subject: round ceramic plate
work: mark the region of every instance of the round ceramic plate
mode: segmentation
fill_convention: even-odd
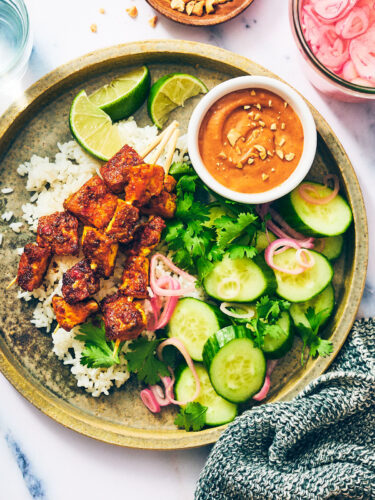
[[[93,398],[78,386],[68,367],[63,365],[52,352],[51,335],[29,323],[35,304],[17,300],[17,286],[5,292],[5,286],[16,274],[19,257],[15,249],[35,239],[35,235],[26,231],[16,235],[3,220],[0,232],[4,234],[0,267],[2,298],[0,306],[0,367],[3,373],[21,394],[46,414],[67,427],[86,435],[111,443],[124,446],[154,449],[173,449],[193,447],[215,442],[223,431],[225,426],[188,433],[173,426],[176,408],[167,408],[157,415],[150,414],[140,401],[138,383],[132,379],[120,389],[111,390],[110,395]],[[29,200],[30,195],[25,189],[25,180],[15,172],[19,164],[29,159],[34,154],[53,158],[57,151],[57,142],[63,143],[71,139],[68,123],[68,114],[73,97],[83,88],[90,92],[133,67],[148,64],[154,80],[167,73],[178,71],[195,74],[210,88],[231,77],[249,74],[276,76],[247,59],[209,45],[173,40],[157,40],[113,47],[93,53],[60,67],[44,77],[28,90],[21,101],[12,106],[0,120],[0,187],[11,186],[15,189],[14,195],[1,197],[0,211],[11,210],[19,217],[22,213],[21,206]],[[334,353],[328,358],[311,360],[302,368],[300,362],[301,342],[296,338],[294,349],[280,361],[272,376],[272,388],[268,401],[289,400],[312,380],[326,370],[341,347],[353,323],[364,287],[367,261],[367,233],[366,214],[359,186],[353,169],[341,145],[323,118],[312,108],[318,131],[318,150],[310,178],[318,180],[328,171],[339,176],[342,191],[346,196],[353,210],[354,222],[346,238],[345,251],[335,266],[336,312],[324,331],[333,341]],[[199,97],[190,100],[186,106],[173,112],[170,119],[177,118],[185,130],[190,115]],[[135,116],[138,124],[142,126],[150,123],[144,106]]]
[[[210,26],[220,24],[234,18],[245,10],[254,0],[229,0],[225,3],[219,4],[214,6],[214,12],[210,14],[203,14],[202,16],[190,15],[184,12],[183,13],[171,8],[171,0],[147,0],[148,3],[156,10],[163,15],[176,22],[189,25],[200,26]]]

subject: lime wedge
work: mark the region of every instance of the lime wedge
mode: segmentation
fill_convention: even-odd
[[[170,112],[178,106],[183,106],[186,100],[201,93],[206,93],[208,90],[204,83],[194,76],[182,73],[174,73],[165,76],[156,81],[151,88],[148,100],[148,111],[151,119],[158,128],[161,128],[167,120]]]
[[[114,154],[120,150],[123,145],[117,126],[112,124],[111,118],[103,111],[91,102],[85,91],[81,91],[74,99],[70,110],[69,123],[72,134],[80,145],[91,154],[101,160],[108,161]]]
[[[102,87],[89,96],[91,101],[110,116],[113,121],[120,120],[128,117],[132,114],[142,105],[146,98],[150,87],[150,74],[147,66],[142,66],[115,79],[110,83]]]

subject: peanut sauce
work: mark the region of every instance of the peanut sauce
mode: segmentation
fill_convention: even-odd
[[[202,160],[210,174],[222,185],[232,190],[243,193],[256,193],[268,191],[283,183],[297,167],[303,151],[304,137],[302,125],[295,111],[281,98],[272,92],[262,89],[246,89],[230,93],[218,100],[209,110],[203,120],[199,133],[199,148]]]

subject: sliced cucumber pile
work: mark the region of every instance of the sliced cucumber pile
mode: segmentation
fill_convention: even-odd
[[[335,304],[335,297],[333,285],[329,284],[324,291],[311,300],[295,304],[292,304],[289,311],[293,321],[294,325],[298,328],[299,323],[305,325],[303,326],[309,327],[309,323],[307,318],[305,314],[309,308],[313,308],[316,314],[317,314],[323,310],[327,310],[327,317],[323,323],[319,326],[322,326],[326,323],[333,311]]]
[[[267,359],[278,359],[282,357],[292,348],[294,335],[290,317],[289,312],[283,311],[280,316],[278,320],[275,324],[280,327],[283,332],[284,333],[274,337],[268,334],[264,338],[263,345],[262,349]]]
[[[272,270],[265,262],[263,255],[257,255],[254,259],[244,258],[231,259],[227,253],[223,259],[215,264],[213,269],[204,280],[204,287],[207,294],[221,301],[242,302],[249,302],[253,301],[263,294],[270,294],[274,292],[276,288],[276,282],[274,274]]]
[[[263,385],[266,373],[266,359],[261,349],[255,347],[254,343],[248,336],[247,328],[240,326],[229,326],[219,331],[209,339],[207,341],[204,347],[203,354],[204,363],[209,374],[211,382],[216,392],[221,396],[231,402],[236,403],[244,402],[257,393]]]
[[[310,268],[299,274],[289,274],[274,270],[277,282],[277,287],[276,294],[291,302],[303,302],[312,299],[326,288],[333,278],[333,270],[332,266],[326,257],[315,251],[309,250],[315,261],[314,265]],[[274,256],[274,263],[279,267],[292,269],[299,266],[295,257],[296,249],[289,248],[285,251]]]
[[[318,252],[323,254],[325,256],[330,260],[335,260],[340,257],[343,248],[344,242],[344,238],[341,234],[336,236],[328,237],[315,240],[315,244]],[[318,250],[321,244],[322,249]]]
[[[213,388],[206,370],[202,365],[194,364],[200,381],[201,387],[200,393],[198,397],[195,401],[207,407],[206,418],[206,425],[213,426],[221,425],[231,421],[237,416],[237,405],[227,401],[217,394]],[[176,398],[181,401],[189,400],[194,395],[195,389],[195,382],[190,369],[186,366],[180,373],[176,381],[175,390]]]
[[[334,236],[344,233],[348,228],[352,221],[352,212],[347,202],[339,195],[334,198],[328,203],[320,205],[309,203],[299,195],[298,187],[290,193],[278,201],[278,209],[280,214],[289,225],[297,231],[309,236]],[[322,197],[328,196],[333,190],[321,184],[308,182],[307,185],[312,185],[318,190]]]
[[[198,361],[202,361],[202,355],[203,347],[207,339],[219,330],[224,326],[229,324],[230,320],[216,307],[194,298],[185,298],[179,300],[168,324],[168,336],[180,339],[186,347],[192,359]]]

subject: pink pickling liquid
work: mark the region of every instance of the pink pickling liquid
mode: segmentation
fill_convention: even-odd
[[[312,51],[319,61],[328,69],[342,78],[352,83],[375,88],[375,0],[301,0],[301,24],[304,36]]]

